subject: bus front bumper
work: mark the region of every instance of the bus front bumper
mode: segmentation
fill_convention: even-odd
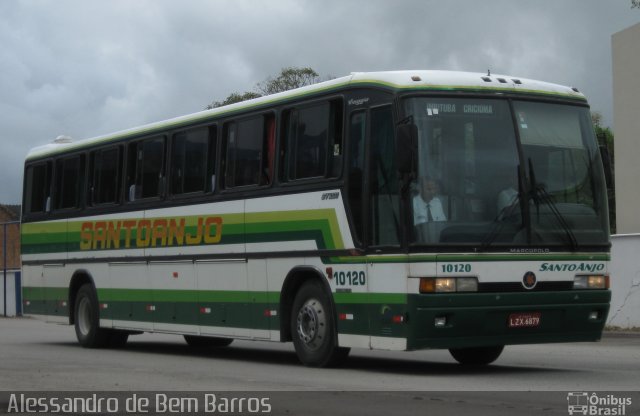
[[[564,342],[595,341],[600,340],[609,310],[611,295],[609,290],[500,293],[468,293],[409,295],[407,307],[407,350],[430,348],[459,348],[500,345]],[[539,317],[531,322],[519,318],[532,316]]]

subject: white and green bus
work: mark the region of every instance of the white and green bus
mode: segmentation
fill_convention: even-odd
[[[608,209],[601,153],[595,141],[587,100],[577,89],[522,78],[446,71],[399,71],[354,74],[306,87],[78,142],[62,137],[29,153],[25,163],[22,227],[23,295],[25,313],[54,322],[74,325],[79,343],[85,347],[122,347],[132,333],[153,332],[180,334],[193,346],[226,346],[234,339],[292,341],[301,363],[313,366],[333,365],[353,348],[397,350],[448,349],[463,364],[486,364],[496,360],[505,345],[599,340],[610,306]]]

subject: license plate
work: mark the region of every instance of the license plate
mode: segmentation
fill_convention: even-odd
[[[541,316],[541,312],[527,312],[525,313],[513,313],[509,315],[508,322],[508,328],[531,327],[538,327],[540,323]]]

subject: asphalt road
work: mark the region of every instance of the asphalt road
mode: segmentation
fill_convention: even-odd
[[[125,349],[116,350],[93,350],[81,348],[76,342],[73,327],[48,324],[32,319],[0,319],[0,389],[6,393],[22,391],[119,391],[123,394],[134,391],[193,391],[225,392],[230,395],[262,391],[260,397],[272,397],[272,414],[387,414],[393,410],[394,414],[458,414],[567,414],[567,391],[611,392],[615,395],[635,399],[625,414],[640,414],[640,334],[607,334],[601,342],[507,347],[496,363],[485,368],[466,368],[457,364],[446,351],[399,352],[352,350],[350,357],[341,368],[329,369],[307,368],[298,363],[292,344],[237,341],[227,348],[200,350],[189,347],[179,335],[145,334],[131,337]]]

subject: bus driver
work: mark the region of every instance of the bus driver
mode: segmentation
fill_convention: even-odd
[[[438,196],[439,188],[437,181],[428,177],[420,177],[418,185],[419,192],[413,197],[413,205],[414,225],[419,225],[425,223],[447,221],[443,208],[442,202]]]

